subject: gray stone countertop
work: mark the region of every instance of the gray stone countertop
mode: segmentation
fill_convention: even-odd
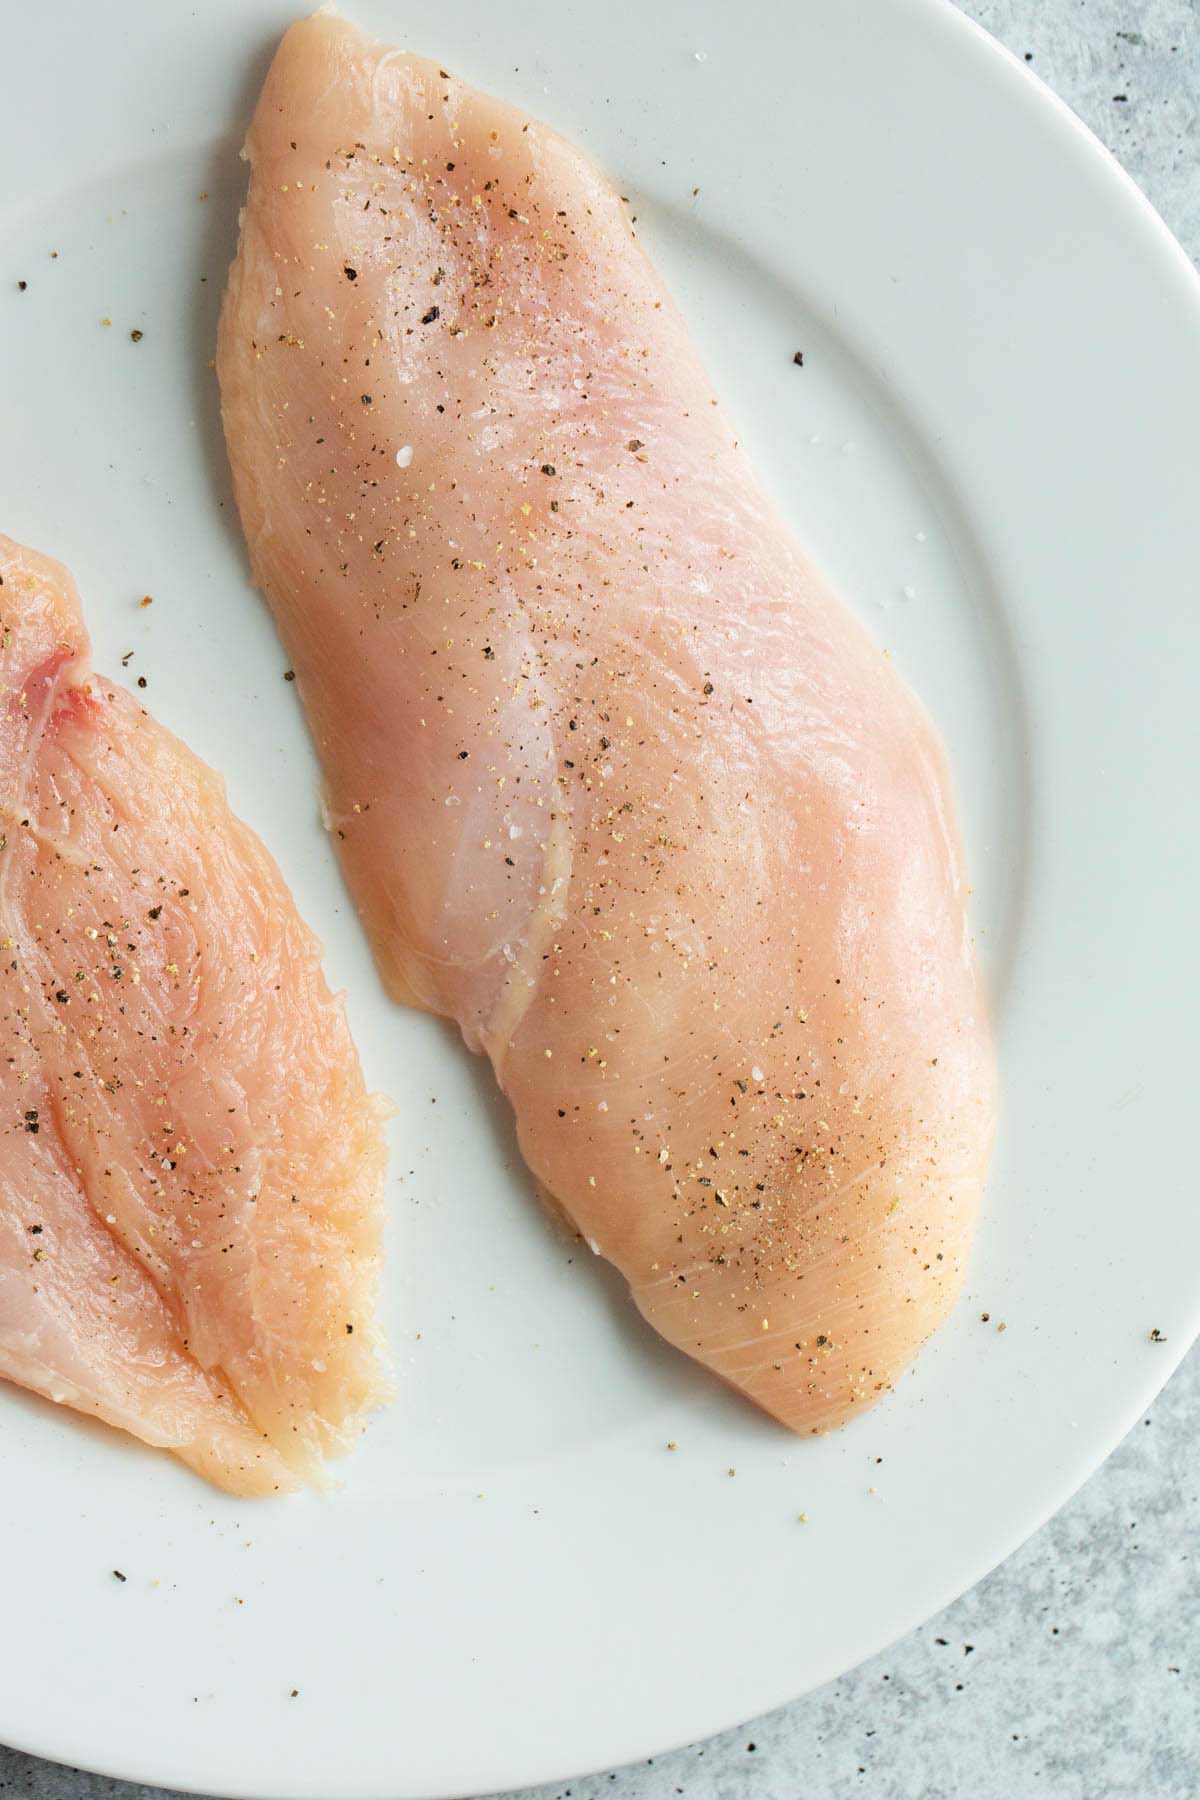
[[[1200,1417],[1200,1348],[1193,1351],[1143,1421],[1069,1505],[1008,1562],[927,1626],[831,1686],[725,1735],[637,1766],[504,1798],[522,1800],[837,1800],[859,1792],[879,1800],[1018,1800],[1041,1793],[1065,1800],[1193,1800],[1200,1796],[1200,1476],[1192,1446]],[[1116,154],[1193,256],[1200,259],[1200,4],[1192,0],[971,0],[963,9],[1032,65]],[[157,1800],[156,1792],[50,1765],[0,1747],[0,1794],[9,1800]]]

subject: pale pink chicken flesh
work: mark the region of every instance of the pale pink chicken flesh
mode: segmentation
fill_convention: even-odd
[[[878,1397],[947,1313],[959,1288],[993,1133],[994,1081],[988,1024],[966,923],[966,881],[943,751],[928,718],[880,649],[824,587],[756,482],[685,331],[610,182],[561,137],[427,62],[370,42],[337,17],[316,16],[288,31],[273,63],[248,136],[251,183],[222,320],[218,361],[227,439],[255,577],[274,609],[324,763],[329,824],[388,986],[396,997],[451,1018],[495,1066],[537,1182],[625,1278],[655,1328],[796,1430],[822,1430]]]
[[[260,842],[230,813],[220,781],[120,688],[94,673],[73,582],[59,565],[0,536],[0,1009],[4,1118],[0,1132],[0,1375],[170,1451],[234,1493],[271,1493],[316,1477],[324,1456],[345,1447],[382,1389],[374,1314],[384,1153],[378,1104],[368,1097],[342,1010],[323,979],[318,948]]]

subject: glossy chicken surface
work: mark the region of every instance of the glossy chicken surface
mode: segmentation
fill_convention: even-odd
[[[318,1477],[322,1457],[345,1447],[383,1390],[373,1316],[380,1236],[383,1145],[377,1103],[368,1097],[341,1004],[326,987],[317,946],[262,845],[229,811],[221,781],[118,686],[94,672],[74,584],[61,566],[0,536],[0,1092],[0,1375],[163,1447],[233,1493],[272,1493]]]
[[[993,1135],[994,1079],[989,1029],[966,921],[967,885],[943,750],[929,719],[879,647],[825,587],[760,487],[613,184],[555,133],[425,61],[370,42],[334,16],[295,25],[277,52],[249,132],[250,187],[221,325],[218,366],[229,451],[255,576],[275,612],[324,765],[329,826],[391,993],[453,1020],[494,1065],[536,1180],[626,1280],[654,1327],[797,1431],[831,1427],[884,1391],[950,1309],[961,1280]]]

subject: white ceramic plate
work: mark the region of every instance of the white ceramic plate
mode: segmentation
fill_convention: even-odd
[[[1200,515],[1200,288],[1186,260],[1118,169],[1046,90],[940,0],[609,0],[360,0],[357,18],[559,124],[616,173],[690,317],[762,471],[821,560],[912,676],[948,736],[970,837],[979,935],[993,983],[1005,1074],[1004,1132],[966,1299],[896,1396],[836,1438],[794,1443],[649,1337],[603,1270],[544,1227],[487,1076],[440,1027],[385,1004],[316,820],[314,763],[272,627],[248,585],[227,483],[209,355],[242,182],[235,146],[290,0],[210,0],[195,9],[130,0],[7,9],[0,116],[0,528],[66,559],[80,578],[102,666],[146,674],[155,711],[226,773],[236,807],[262,831],[327,945],[374,1085],[396,1095],[386,1313],[404,1385],[327,1496],[253,1505],[221,1499],[174,1465],[11,1391],[0,1394],[0,1523],[5,1544],[0,1739],[101,1771],[220,1794],[346,1800],[462,1795],[633,1758],[725,1726],[843,1671],[963,1590],[1046,1518],[1112,1446],[1185,1349],[1200,1315],[1194,1128]]]

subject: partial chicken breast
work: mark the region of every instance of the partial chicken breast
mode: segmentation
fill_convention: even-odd
[[[993,1134],[994,1076],[987,1018],[966,924],[966,882],[943,751],[928,718],[878,646],[827,591],[756,482],[668,295],[637,243],[617,191],[581,154],[547,129],[423,60],[371,43],[337,17],[317,15],[288,32],[273,63],[246,143],[252,178],[220,331],[218,369],[236,490],[257,580],[273,606],[324,763],[330,826],[389,988],[397,997],[452,1018],[496,1067],[532,1171],[597,1251],[615,1262],[656,1329],[798,1431],[828,1428],[881,1394],[947,1312],[959,1288]]]
[[[219,1485],[244,1495],[294,1487],[318,1474],[322,1458],[345,1447],[382,1389],[373,1313],[380,1240],[383,1149],[378,1105],[368,1097],[342,1009],[322,977],[318,948],[260,842],[231,815],[219,780],[119,687],[93,673],[75,588],[62,567],[0,536],[0,1019],[5,1120],[0,1125],[0,1375],[174,1452]]]

